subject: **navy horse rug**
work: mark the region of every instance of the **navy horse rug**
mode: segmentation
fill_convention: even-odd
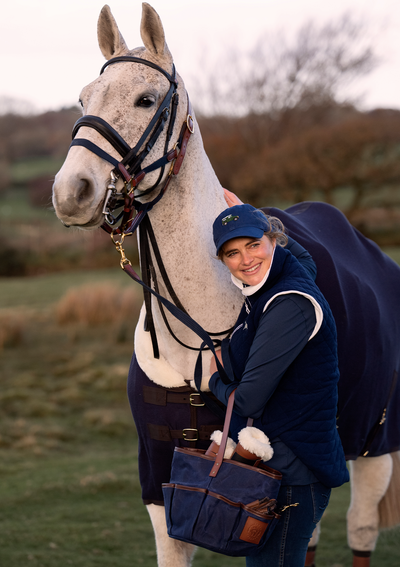
[[[381,251],[375,243],[365,237],[349,224],[345,216],[336,208],[323,203],[305,202],[289,208],[284,211],[274,208],[262,208],[266,214],[277,217],[282,221],[288,234],[309,251],[317,265],[317,275],[316,282],[330,304],[337,325],[339,366],[340,372],[337,424],[347,459],[355,459],[361,455],[376,456],[400,450],[400,387],[397,380],[400,368],[400,267]]]

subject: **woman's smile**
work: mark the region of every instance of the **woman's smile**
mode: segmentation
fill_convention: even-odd
[[[276,241],[272,241],[265,235],[260,239],[245,237],[241,237],[230,240],[224,245],[222,260],[234,276],[244,283],[251,286],[259,284],[262,281],[270,267],[273,253]]]

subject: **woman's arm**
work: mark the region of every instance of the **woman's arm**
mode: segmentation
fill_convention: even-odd
[[[219,400],[226,405],[231,391],[236,388],[235,399],[235,410],[239,415],[256,418],[260,417],[269,399],[272,395],[284,373],[306,345],[314,329],[316,322],[315,310],[309,299],[296,293],[277,297],[269,306],[260,321],[241,380],[227,385],[222,382],[217,372],[212,375],[209,382],[209,388]]]

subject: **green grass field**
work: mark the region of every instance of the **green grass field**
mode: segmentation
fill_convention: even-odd
[[[133,347],[133,330],[136,313],[129,314],[129,322],[117,320],[108,326],[88,327],[81,323],[60,326],[56,321],[55,305],[71,286],[104,281],[122,289],[133,284],[117,265],[115,270],[69,273],[27,278],[0,279],[0,323],[17,327],[12,340],[5,340],[0,355],[0,567],[40,566],[44,567],[85,566],[129,567],[139,565],[155,567],[156,555],[152,530],[146,510],[141,502],[137,466],[137,439],[126,396],[126,378]],[[351,567],[351,554],[347,547],[345,516],[349,500],[349,485],[334,491],[323,524],[323,532],[317,558],[317,567]],[[400,563],[400,529],[381,534],[372,563],[372,567],[398,567]],[[225,567],[244,566],[244,559],[226,557],[198,549],[193,567]]]

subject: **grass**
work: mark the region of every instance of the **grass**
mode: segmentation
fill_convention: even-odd
[[[93,231],[84,231],[73,228],[68,229],[62,225],[55,215],[51,205],[50,195],[43,205],[34,207],[30,202],[30,193],[25,187],[14,187],[0,195],[0,277],[23,276],[46,274],[59,272],[106,268],[119,265],[119,256],[108,235],[101,230]],[[138,259],[136,241],[132,238],[126,244],[126,251],[130,260],[137,263]]]
[[[37,157],[13,163],[11,166],[11,176],[13,184],[22,184],[36,177],[48,175],[50,179],[53,178],[64,162],[64,158],[54,158],[48,156],[44,157]]]
[[[72,287],[99,282],[121,287],[126,287],[130,286],[135,289],[139,287],[119,268],[119,259],[116,253],[115,257],[116,261],[115,268],[94,271],[88,271],[66,272],[44,275],[21,278],[17,277],[11,278],[0,278],[0,309],[11,307],[42,309],[47,307],[51,304],[56,302]],[[140,289],[137,294],[141,294]]]
[[[398,264],[400,265],[400,247],[383,247],[382,250]]]

